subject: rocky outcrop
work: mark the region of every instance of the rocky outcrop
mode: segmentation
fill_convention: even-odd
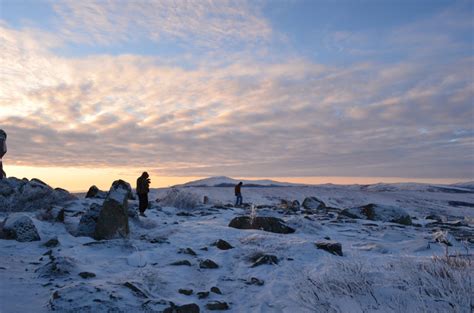
[[[201,261],[199,266],[203,269],[214,269],[219,268],[218,264],[213,261],[209,259],[207,259],[202,261]]]
[[[303,208],[308,211],[315,213],[319,211],[324,211],[326,208],[326,206],[324,202],[315,197],[309,197],[305,198],[302,204]]]
[[[65,190],[60,188],[54,189],[40,180],[36,179],[29,180],[25,178],[21,180],[13,177],[0,180],[0,208],[4,211],[31,211],[50,208],[56,205],[60,205],[77,198]]]
[[[342,250],[342,246],[340,243],[333,241],[318,241],[320,242],[316,242],[315,244],[318,249],[321,249],[326,251],[332,254],[339,256],[343,256]]]
[[[3,227],[2,231],[3,233],[2,237],[6,239],[16,240],[20,242],[24,242],[39,241],[40,237],[36,228],[31,218],[26,215],[19,213],[14,213],[9,215],[3,223]]]
[[[95,230],[97,222],[102,206],[94,203],[90,207],[81,218],[78,226],[76,235],[79,236],[84,236],[93,237],[94,235]]]
[[[412,221],[410,217],[407,212],[403,209],[398,207],[385,205],[373,204],[368,204],[368,205],[341,210],[340,215],[352,218],[365,219],[376,221],[389,222],[396,223],[404,225],[412,225]]]
[[[233,249],[234,247],[226,241],[221,239],[219,239],[219,240],[213,243],[212,245],[217,247],[218,249],[222,250],[226,250]]]
[[[89,189],[85,197],[85,198],[89,198],[104,199],[107,197],[107,192],[100,190],[97,186],[93,185],[89,188]]]
[[[294,233],[295,231],[294,229],[284,224],[283,220],[273,217],[257,217],[253,218],[246,216],[242,216],[240,217],[236,217],[232,219],[228,226],[239,229],[253,229],[266,231],[276,233],[280,233],[285,234]]]
[[[131,192],[130,184],[122,180],[114,181],[104,202],[98,218],[94,234],[94,238],[98,240],[105,239],[111,239],[119,237],[125,237],[129,235],[128,214],[128,202]]]

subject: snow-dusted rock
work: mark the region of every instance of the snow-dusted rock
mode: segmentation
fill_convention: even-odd
[[[324,202],[315,197],[309,197],[305,198],[302,204],[302,205],[305,210],[312,211],[318,211],[325,210],[326,208],[326,206]]]
[[[86,236],[93,237],[95,230],[97,222],[102,206],[98,204],[93,203],[90,207],[81,218],[78,226],[76,235],[79,236]]]
[[[105,199],[107,195],[107,192],[100,190],[97,186],[93,185],[89,188],[89,189],[85,197],[86,198],[90,198]]]
[[[94,234],[94,238],[99,240],[102,239],[110,239],[118,237],[125,237],[129,234],[128,215],[128,200],[131,194],[131,189],[130,184],[122,180],[118,180],[113,182],[107,197],[104,202],[98,218]]]
[[[228,226],[239,229],[254,229],[266,231],[276,233],[280,233],[287,234],[295,232],[294,229],[284,224],[283,220],[273,217],[261,217],[259,216],[252,218],[248,216],[240,216],[232,219]]]
[[[37,179],[33,179],[29,181],[25,178],[21,180],[13,177],[0,180],[0,208],[4,211],[30,211],[49,208],[55,205],[59,205],[77,198],[65,190],[60,188],[53,189],[45,183]]]
[[[6,239],[12,239],[16,240],[20,242],[24,242],[37,241],[41,239],[36,228],[31,218],[26,215],[18,213],[15,213],[8,216],[3,225],[3,234]]]
[[[412,223],[411,219],[407,212],[403,209],[398,207],[385,205],[373,204],[368,204],[368,205],[346,209],[342,210],[340,214],[351,218],[366,219],[377,221],[390,222],[406,225],[411,225]]]
[[[343,256],[342,250],[342,246],[340,243],[333,241],[319,241],[315,243],[315,244],[318,249],[321,249],[326,251],[332,254],[340,256]]]

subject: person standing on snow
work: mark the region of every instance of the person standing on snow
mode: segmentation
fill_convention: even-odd
[[[0,179],[6,178],[6,174],[3,169],[3,164],[2,159],[5,154],[6,154],[7,150],[6,142],[7,136],[6,132],[4,130],[0,129]]]
[[[242,204],[242,198],[241,191],[241,187],[243,184],[244,183],[240,182],[235,186],[235,191],[236,201],[235,206],[243,205]]]
[[[145,211],[148,207],[148,197],[150,181],[149,176],[147,172],[143,172],[142,174],[137,180],[136,192],[138,196],[139,200],[139,207],[140,215],[146,217],[144,213]]]

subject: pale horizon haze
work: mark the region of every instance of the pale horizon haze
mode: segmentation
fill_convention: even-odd
[[[107,190],[114,179],[123,178],[134,186],[137,177],[145,170],[150,173],[153,187],[164,187],[210,176],[226,176],[244,179],[267,179],[313,184],[364,184],[382,182],[421,182],[446,184],[474,180],[474,2],[435,0],[394,1],[356,0],[219,1],[125,0],[102,1],[98,0],[0,0],[0,129],[6,130],[8,151],[2,162],[8,176],[38,178],[54,186],[83,192],[93,184]]]

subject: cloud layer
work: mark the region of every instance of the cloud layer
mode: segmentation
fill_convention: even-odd
[[[385,176],[440,178],[472,178],[474,174],[473,108],[474,90],[472,53],[461,53],[467,44],[452,37],[453,29],[466,29],[466,25],[448,25],[436,36],[431,32],[411,25],[388,32],[384,42],[385,49],[393,49],[394,41],[399,43],[398,52],[406,56],[391,63],[369,58],[345,64],[324,64],[293,54],[275,59],[267,49],[275,33],[260,11],[249,2],[164,2],[96,1],[90,2],[62,1],[53,5],[63,29],[58,35],[30,28],[15,29],[5,23],[0,25],[1,55],[0,126],[9,133],[9,160],[10,164],[43,166],[148,167],[164,175],[202,176],[215,175],[265,176]],[[98,43],[105,45],[135,40],[138,35],[155,42],[174,40],[191,43],[207,50],[197,58],[186,52],[171,61],[161,57],[130,54],[66,57],[55,53],[55,49],[71,41],[87,44]],[[251,54],[247,48],[234,51],[223,50],[228,42],[251,46],[259,51]],[[426,45],[406,48],[413,37],[432,42],[433,51],[426,51]],[[351,45],[358,51],[370,52],[370,48]],[[340,34],[336,37],[347,45],[347,37]]]

